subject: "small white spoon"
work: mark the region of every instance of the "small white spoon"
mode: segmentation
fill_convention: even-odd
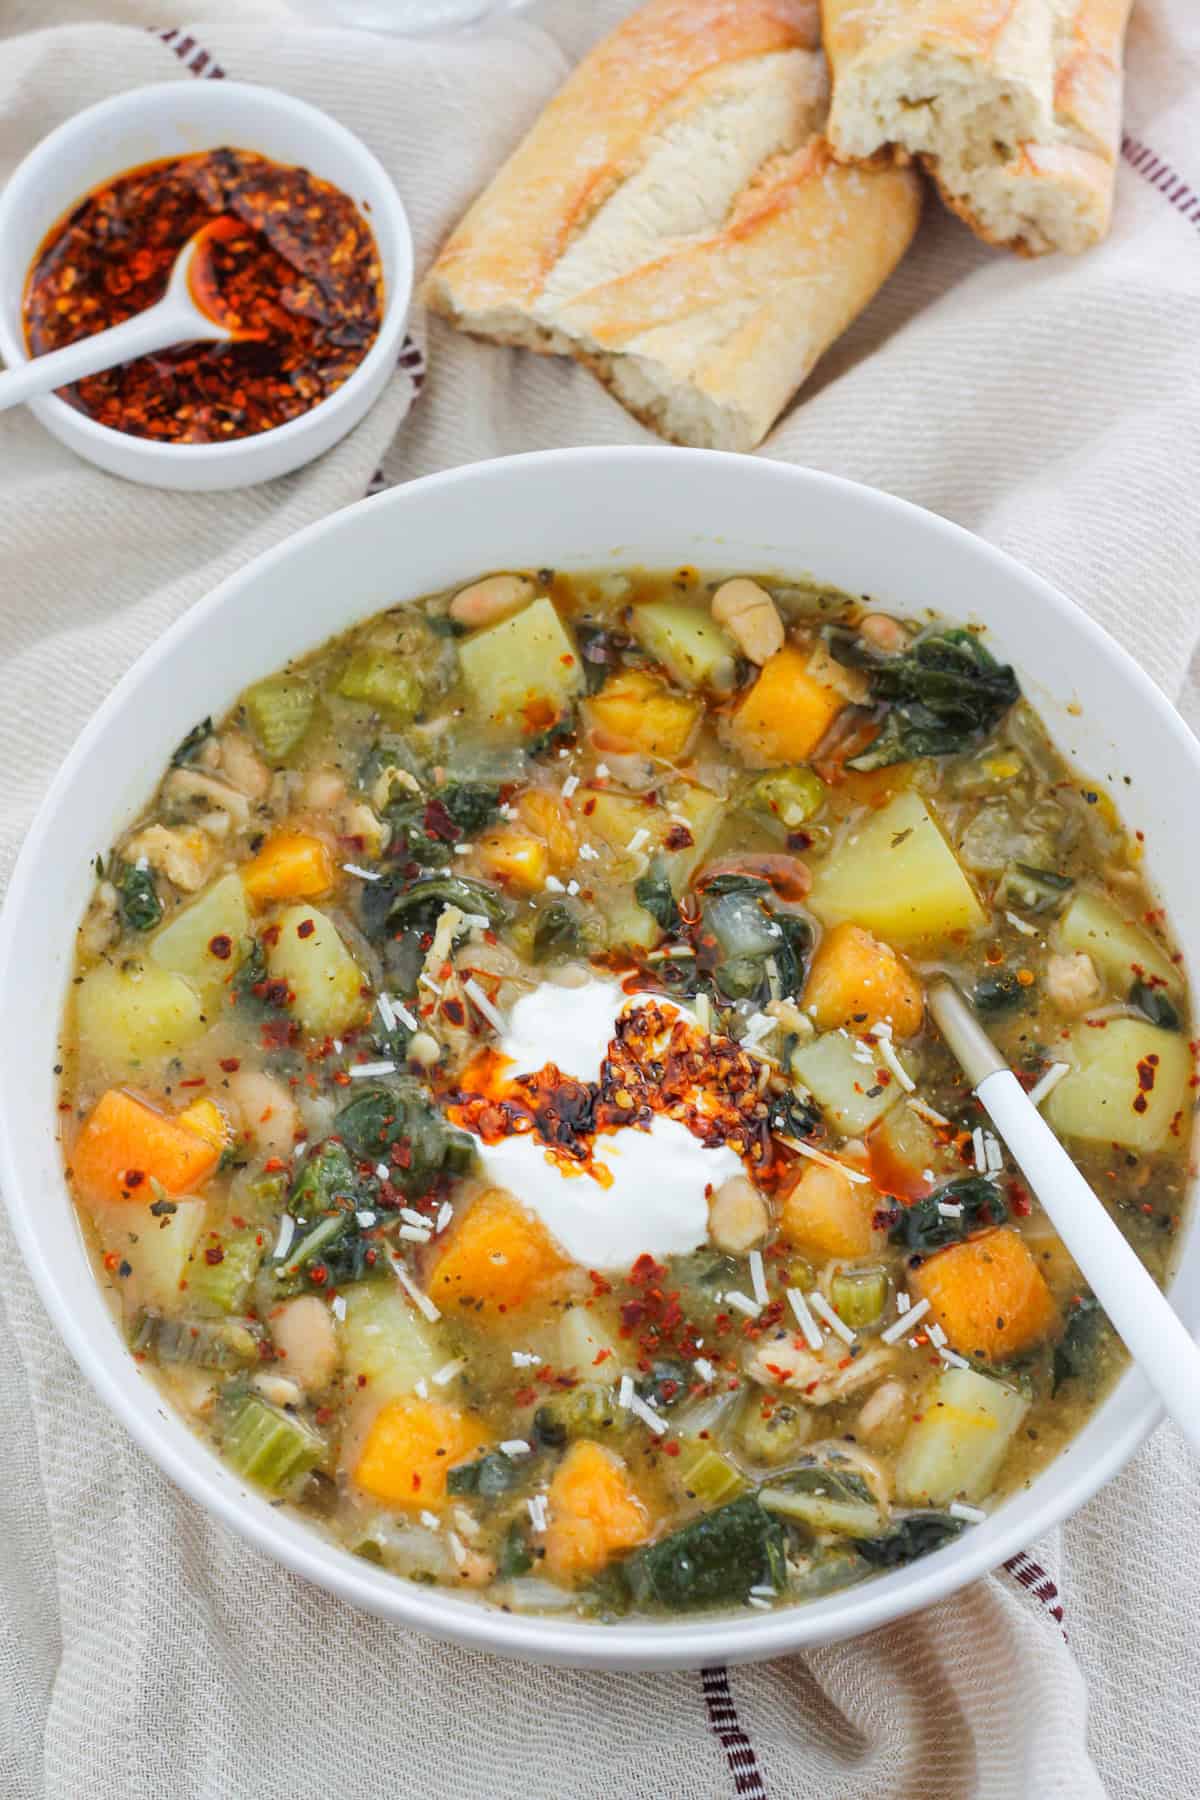
[[[0,411],[137,357],[184,343],[200,341],[231,341],[242,335],[221,324],[197,303],[192,284],[194,259],[208,237],[222,234],[226,214],[202,226],[183,246],[176,259],[166,291],[160,301],[126,321],[0,373]]]
[[[972,1010],[953,984],[943,979],[928,990],[928,1007],[947,1044],[963,1068],[982,1104],[1121,1339],[1194,1449],[1200,1454],[1200,1349],[976,1019]]]

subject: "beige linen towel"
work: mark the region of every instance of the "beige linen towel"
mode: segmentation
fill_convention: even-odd
[[[650,1677],[538,1671],[448,1649],[360,1616],[245,1548],[175,1491],[102,1410],[58,1342],[0,1223],[0,1544],[0,1795],[5,1800],[383,1800],[405,1795],[471,1800],[722,1800],[733,1794],[787,1800],[1175,1799],[1200,1793],[1199,1597],[1192,1567],[1200,1522],[1195,1476],[1177,1437],[1164,1429],[1118,1482],[1052,1540],[941,1608],[857,1642],[755,1668]],[[1123,641],[1175,699],[1182,695],[1200,630],[1200,23],[1192,0],[1141,0],[1131,30],[1126,138],[1111,242],[1082,260],[1023,264],[987,250],[932,204],[914,250],[874,307],[830,355],[764,452],[882,485],[970,526],[1059,582]],[[414,351],[369,419],[322,463],[275,484],[234,495],[178,496],[125,486],[72,459],[22,413],[0,419],[0,857],[6,873],[38,799],[74,735],[133,657],[210,585],[297,527],[363,494],[381,463],[391,482],[476,458],[540,446],[637,440],[642,431],[579,369],[474,344],[437,326],[420,403],[405,417],[420,371]],[[488,34],[414,43],[311,27],[273,1],[0,0],[0,179],[42,134],[83,105],[143,82],[238,77],[277,85],[325,108],[360,133],[394,174],[411,212],[421,265],[587,43],[626,9],[618,0],[545,0],[521,21]],[[931,595],[953,613],[971,596]]]

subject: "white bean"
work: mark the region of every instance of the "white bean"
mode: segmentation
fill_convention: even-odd
[[[733,1176],[723,1183],[709,1201],[708,1218],[709,1237],[714,1246],[725,1254],[741,1255],[763,1242],[769,1229],[770,1217],[766,1201],[749,1179],[743,1176]]]
[[[227,1090],[229,1098],[239,1116],[243,1132],[255,1148],[269,1156],[288,1156],[293,1150],[299,1127],[299,1117],[296,1106],[289,1092],[278,1080],[261,1070],[243,1069],[230,1076]]]
[[[861,621],[858,628],[860,636],[876,649],[887,655],[899,654],[908,644],[908,635],[901,624],[893,618],[883,613],[867,614]]]
[[[783,646],[785,637],[784,626],[774,602],[769,593],[757,583],[747,578],[735,578],[720,585],[712,597],[711,610],[713,618],[727,629],[748,659],[761,667]]]
[[[338,1364],[339,1351],[336,1333],[328,1306],[317,1295],[301,1295],[283,1304],[270,1320],[271,1332],[277,1353],[285,1362],[288,1376],[306,1392],[319,1392],[329,1385]]]
[[[513,575],[493,575],[460,590],[450,603],[449,615],[455,622],[474,629],[497,622],[515,611],[533,597],[535,585],[526,578]]]

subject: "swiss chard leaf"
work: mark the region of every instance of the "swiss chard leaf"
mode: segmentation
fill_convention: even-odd
[[[308,1158],[289,1195],[287,1210],[295,1222],[295,1232],[282,1255],[273,1256],[270,1265],[279,1292],[294,1292],[308,1285],[331,1288],[387,1273],[387,1259],[380,1246],[369,1238],[357,1215],[372,1209],[378,1193],[375,1178],[361,1174],[342,1144],[330,1138]]]
[[[493,1499],[507,1493],[520,1484],[523,1470],[502,1449],[486,1453],[472,1461],[455,1467],[448,1472],[446,1484],[448,1492],[454,1495],[470,1495],[485,1499]]]
[[[1181,1028],[1179,1013],[1174,1005],[1163,991],[1139,979],[1133,983],[1129,993],[1129,1004],[1137,1009],[1153,1024],[1164,1030],[1177,1031]]]
[[[500,803],[500,793],[497,787],[477,782],[452,780],[437,792],[437,798],[455,825],[469,837],[484,829],[498,814]]]
[[[1022,983],[1016,970],[1006,969],[982,977],[976,982],[972,995],[972,1003],[978,1013],[993,1017],[1017,1010],[1026,1004],[1033,992],[1033,983]]]
[[[873,656],[845,632],[831,632],[827,639],[832,656],[868,669],[873,703],[889,707],[880,733],[873,743],[846,766],[860,770],[871,770],[926,756],[937,757],[963,751],[982,741],[1021,695],[1013,669],[996,661],[976,633],[958,628],[925,631],[899,656]]]
[[[752,1587],[782,1592],[786,1585],[786,1535],[780,1523],[747,1494],[688,1523],[669,1536],[634,1553],[619,1565],[629,1595],[641,1607],[675,1612],[744,1602]]]
[[[234,1003],[253,1016],[262,1016],[284,1009],[289,1001],[286,983],[272,980],[269,975],[264,948],[259,938],[251,937],[243,941],[241,960],[231,984]]]
[[[527,1574],[533,1566],[534,1559],[525,1529],[518,1520],[513,1520],[507,1528],[499,1553],[497,1574],[502,1581]]]
[[[151,871],[127,862],[120,862],[110,877],[117,891],[120,914],[125,925],[136,931],[148,931],[158,924],[163,915],[163,909]]]
[[[901,1519],[885,1534],[874,1538],[854,1540],[854,1546],[860,1556],[874,1567],[890,1569],[908,1563],[933,1552],[958,1535],[963,1530],[963,1522],[943,1514],[933,1513],[915,1513]]]
[[[416,1082],[404,1081],[391,1088],[372,1087],[356,1095],[335,1117],[334,1131],[351,1152],[365,1163],[389,1163],[389,1180],[408,1195],[425,1193],[441,1173],[464,1174],[474,1161],[473,1139],[451,1126]],[[403,1158],[392,1158],[395,1146],[403,1147]]]
[[[170,759],[172,767],[183,767],[193,762],[200,749],[214,733],[213,723],[211,717],[206,717],[190,731],[176,747]]]
[[[466,914],[483,915],[493,927],[503,923],[508,916],[509,908],[500,891],[468,878],[447,875],[422,878],[392,896],[387,913],[387,928],[392,932],[405,929],[423,931],[433,931],[442,910],[447,905],[457,906]]]
[[[655,857],[646,873],[639,877],[633,886],[637,903],[652,916],[663,932],[668,934],[677,930],[680,923],[680,913],[661,857]]]
[[[579,907],[570,900],[555,900],[539,911],[533,933],[532,950],[534,961],[540,964],[567,959],[579,955],[583,947],[582,919]]]
[[[1008,1216],[1008,1209],[996,1184],[983,1176],[967,1176],[953,1181],[926,1197],[902,1208],[890,1234],[890,1241],[912,1252],[926,1254],[964,1240],[975,1232],[1004,1223]],[[947,1216],[939,1210],[941,1204],[961,1206],[961,1214]]]
[[[1052,1371],[1052,1392],[1055,1396],[1066,1382],[1081,1379],[1094,1384],[1099,1373],[1099,1352],[1106,1338],[1111,1335],[1112,1329],[1098,1301],[1091,1295],[1079,1298],[1071,1308],[1063,1334],[1054,1349]]]

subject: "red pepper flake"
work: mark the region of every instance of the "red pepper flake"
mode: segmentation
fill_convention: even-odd
[[[284,1170],[286,1166],[285,1162],[277,1156],[273,1156],[264,1163],[263,1168],[264,1173],[270,1174],[280,1172]]]
[[[190,1078],[180,1081],[178,1085],[184,1088],[190,1088],[203,1087],[207,1085],[206,1078],[202,1076]]]
[[[126,320],[162,299],[178,251],[200,228],[208,228],[191,270],[194,296],[204,309],[238,334],[232,342],[184,344],[85,378],[63,391],[70,404],[108,428],[157,441],[216,443],[257,434],[299,417],[339,388],[368,354],[382,316],[381,271],[373,234],[348,195],[302,168],[276,164],[253,152],[224,147],[132,168],[88,194],[47,234],[31,269],[23,308],[30,354],[41,355]]]
[[[217,1266],[224,1261],[225,1253],[223,1248],[219,1245],[206,1247],[204,1254],[206,1263],[212,1266]]]
[[[663,840],[665,849],[673,851],[692,847],[694,843],[693,835],[687,826],[681,823],[675,823],[668,830]]]
[[[662,1447],[664,1454],[673,1458],[679,1457],[680,1451],[680,1446],[677,1440],[671,1440],[664,1443]]]
[[[137,1169],[130,1169],[125,1171],[121,1179],[121,1185],[128,1189],[135,1189],[145,1181],[145,1172]]]
[[[332,1078],[335,1084],[341,1086],[349,1086],[351,1078],[347,1072],[343,1071],[335,1071]]]
[[[208,948],[210,953],[219,960],[228,960],[232,954],[233,944],[231,937],[225,934],[216,934],[209,941]]]
[[[300,921],[296,928],[297,936],[303,939],[310,937],[315,931],[315,921],[310,918]]]
[[[237,1072],[240,1067],[240,1059],[236,1057],[229,1057],[220,1060],[219,1067],[226,1073],[230,1073]]]

